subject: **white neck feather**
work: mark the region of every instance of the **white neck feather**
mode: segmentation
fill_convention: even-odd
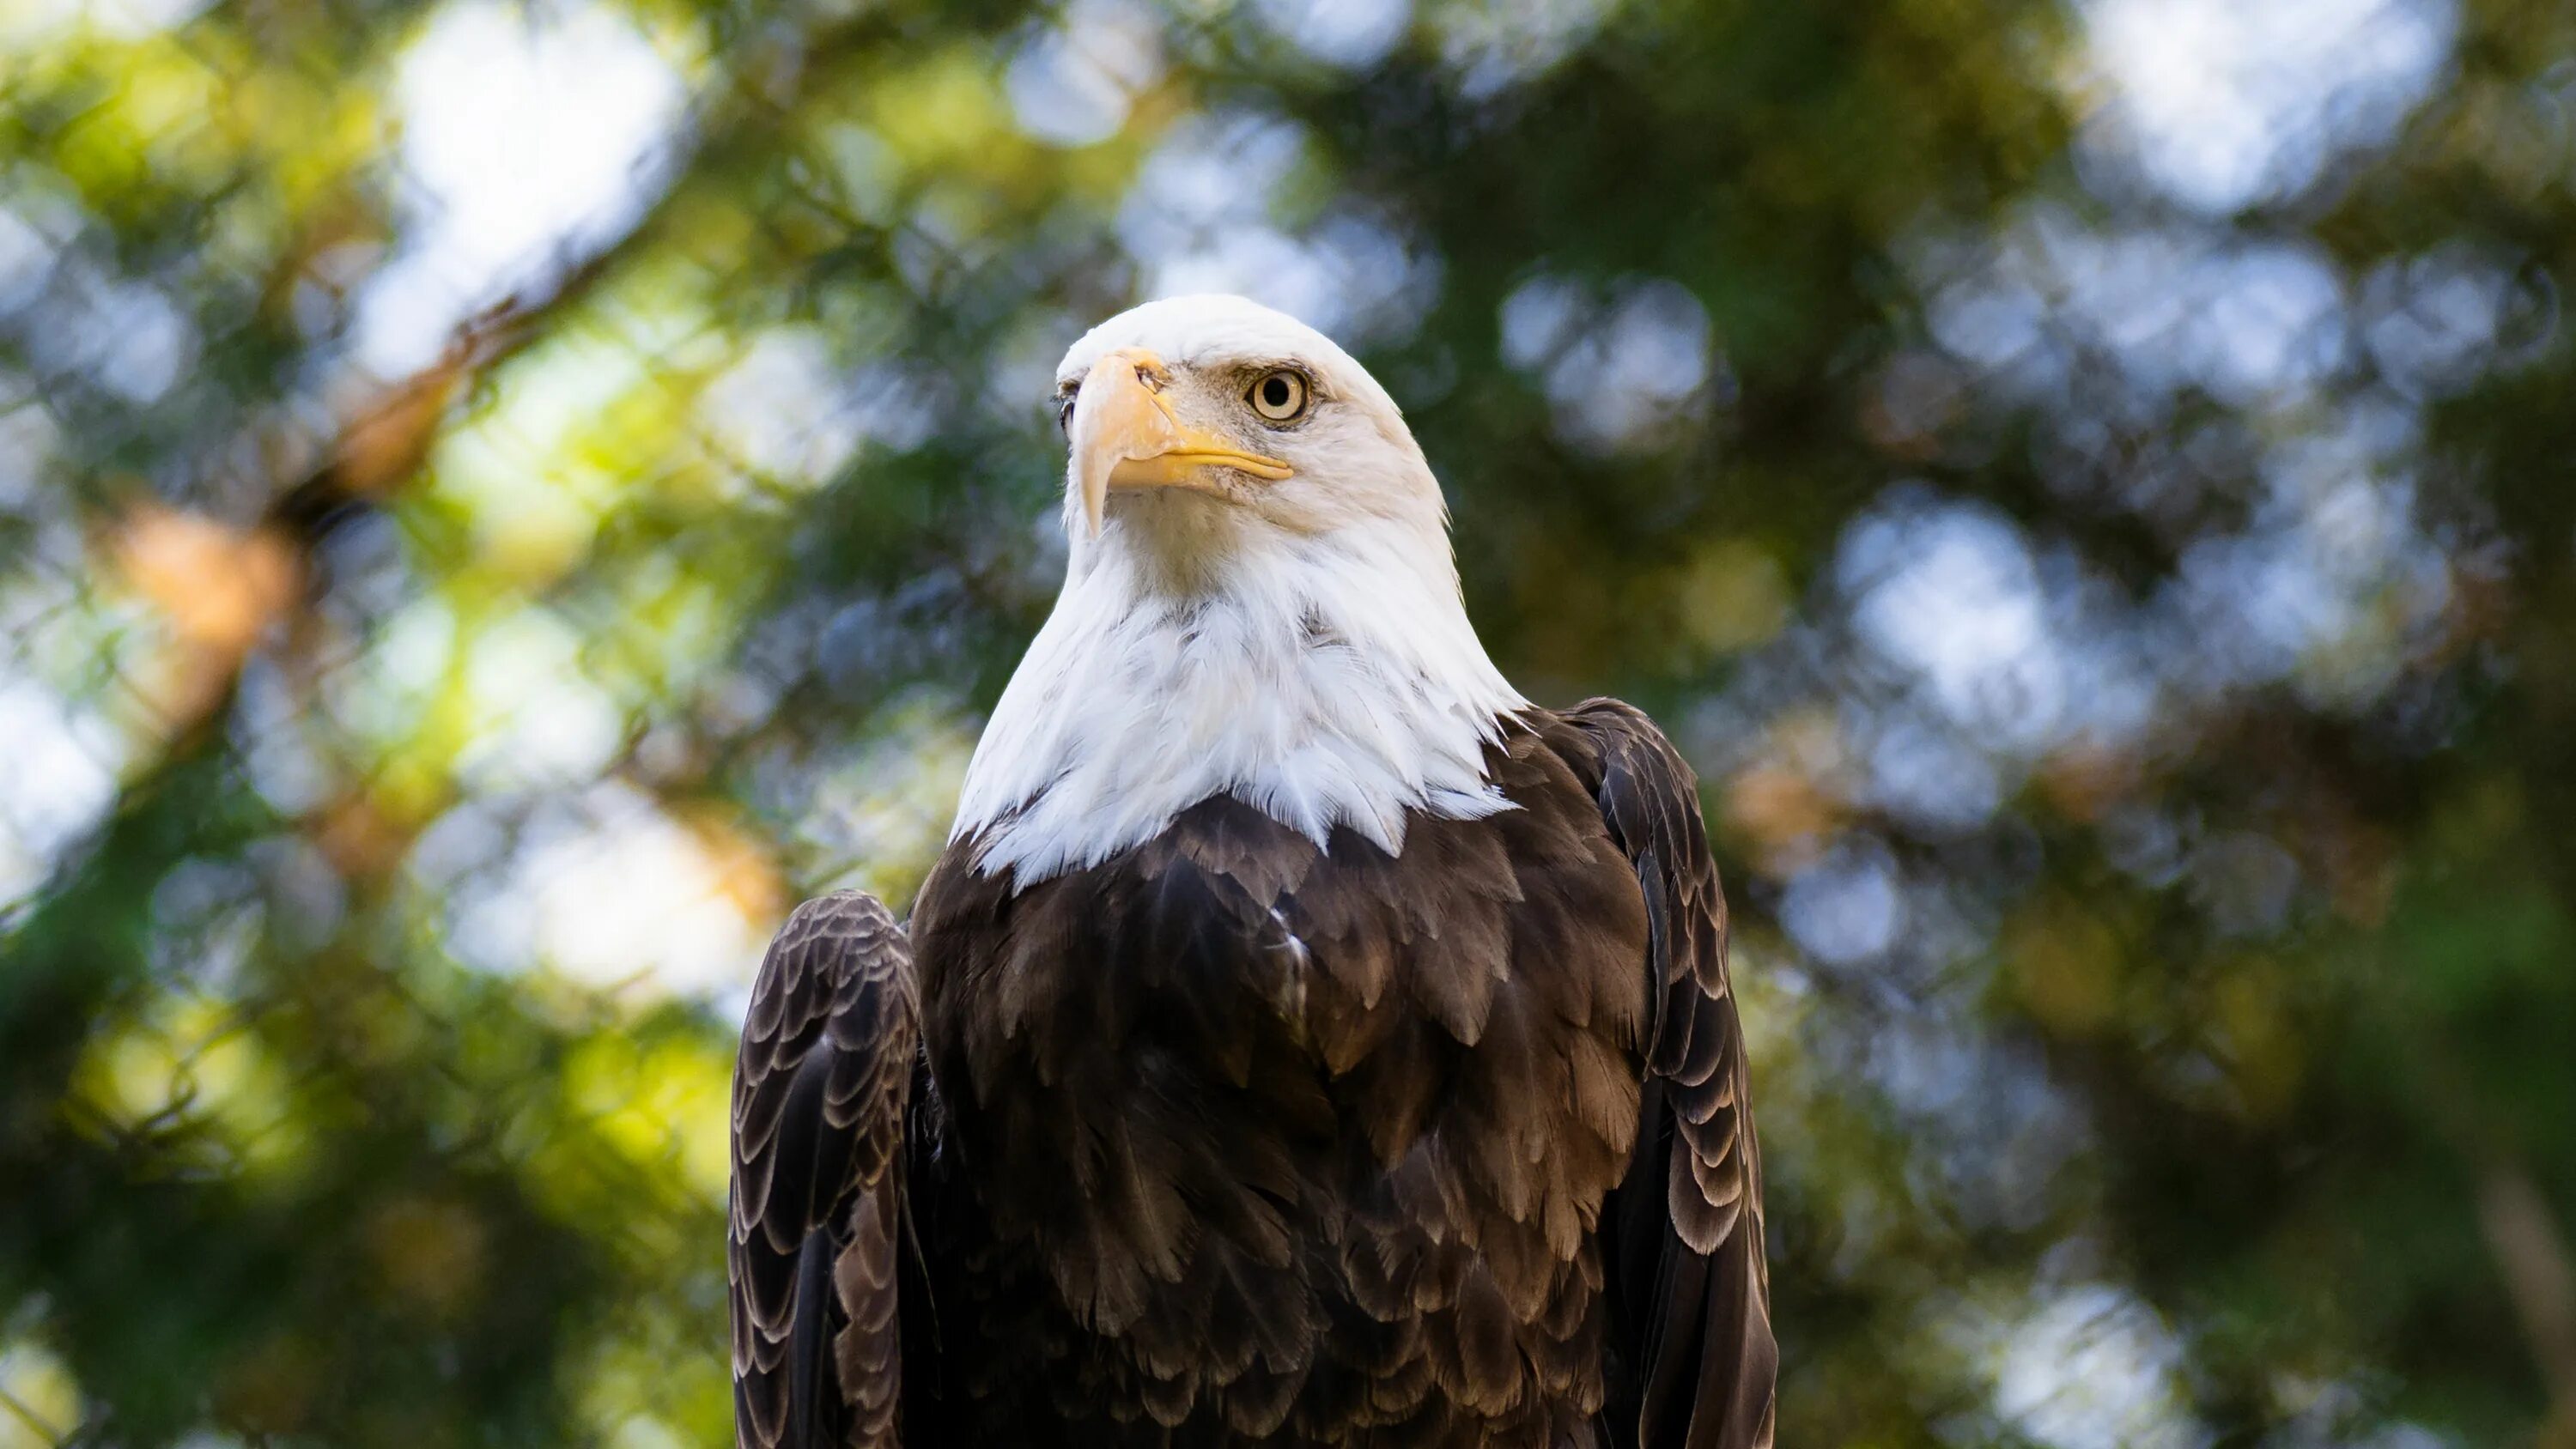
[[[1227,792],[1319,843],[1344,824],[1392,853],[1401,850],[1407,811],[1475,819],[1510,807],[1484,776],[1484,747],[1526,703],[1490,662],[1465,614],[1445,536],[1396,518],[1304,537],[1236,516],[1226,505],[1194,495],[1138,497],[1093,540],[1077,538],[1062,594],[998,702],[968,769],[952,840],[983,833],[979,869],[1014,869],[1020,886],[1100,862],[1161,832],[1182,809]]]

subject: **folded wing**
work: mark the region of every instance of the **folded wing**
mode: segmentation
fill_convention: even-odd
[[[1590,743],[1595,757],[1573,763],[1592,788],[1613,838],[1635,866],[1647,902],[1652,1017],[1637,1144],[1628,1175],[1604,1208],[1601,1224],[1615,1357],[1608,1431],[1621,1449],[1767,1449],[1772,1443],[1778,1353],[1770,1319],[1760,1159],[1749,1099],[1745,1043],[1727,974],[1727,912],[1690,768],[1645,715],[1615,700],[1592,700],[1563,715]]]
[[[903,1240],[903,1134],[918,1045],[918,987],[905,933],[882,904],[863,892],[841,892],[800,905],[773,941],[760,968],[741,1043],[732,1095],[732,1182],[729,1245],[732,1362],[738,1449],[854,1449],[898,1443],[902,1365],[898,1305],[899,1247]]]

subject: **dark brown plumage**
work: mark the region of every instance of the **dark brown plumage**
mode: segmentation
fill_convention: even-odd
[[[904,1122],[915,1073],[918,1011],[914,971],[901,929],[875,898],[846,891],[801,905],[773,941],[759,973],[742,1038],[732,1099],[733,1162],[728,1264],[738,1444],[745,1447],[894,1445],[899,1408],[897,1236],[902,1227]]]
[[[1725,909],[1688,768],[1642,714],[1598,700],[1566,713],[1527,711],[1488,752],[1489,776],[1517,808],[1476,821],[1414,817],[1395,856],[1344,830],[1324,849],[1229,796],[1203,800],[1142,846],[1028,886],[975,871],[975,840],[959,841],[924,885],[911,919],[919,992],[899,934],[871,899],[840,895],[801,908],[763,963],[736,1088],[735,1359],[743,1446],[887,1443],[897,1417],[906,1444],[1479,1445],[1737,1449],[1770,1443],[1775,1362],[1745,1051],[1725,970]]]

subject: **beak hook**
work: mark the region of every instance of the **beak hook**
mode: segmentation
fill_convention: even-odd
[[[1107,495],[1113,487],[1187,487],[1222,493],[1208,473],[1219,467],[1273,482],[1291,476],[1291,466],[1279,459],[1245,451],[1221,434],[1185,423],[1167,393],[1174,373],[1155,353],[1138,347],[1108,352],[1093,365],[1077,392],[1070,434],[1073,478],[1088,537],[1100,536]]]

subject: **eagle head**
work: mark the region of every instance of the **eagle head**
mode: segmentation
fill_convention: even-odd
[[[1070,447],[1066,484],[1067,525],[1083,555],[1112,527],[1123,532],[1127,545],[1171,566],[1217,563],[1228,548],[1258,547],[1266,538],[1316,540],[1349,530],[1370,531],[1397,547],[1436,556],[1436,569],[1451,568],[1441,489],[1393,400],[1366,370],[1326,336],[1290,317],[1237,296],[1199,295],[1154,301],[1113,317],[1074,343],[1056,372],[1059,417]]]
[[[1194,803],[1229,794],[1321,844],[1345,826],[1388,852],[1399,850],[1411,816],[1477,817],[1507,807],[1486,778],[1485,751],[1524,702],[1489,660],[1463,609],[1441,489],[1391,397],[1354,359],[1312,327],[1239,297],[1187,296],[1145,304],[1106,321],[1075,343],[1057,370],[1059,410],[1069,447],[1063,512],[1071,544],[1062,593],[989,718],[963,785],[955,834],[977,839],[980,869],[1013,871],[1022,884],[1095,863],[1151,837]]]

